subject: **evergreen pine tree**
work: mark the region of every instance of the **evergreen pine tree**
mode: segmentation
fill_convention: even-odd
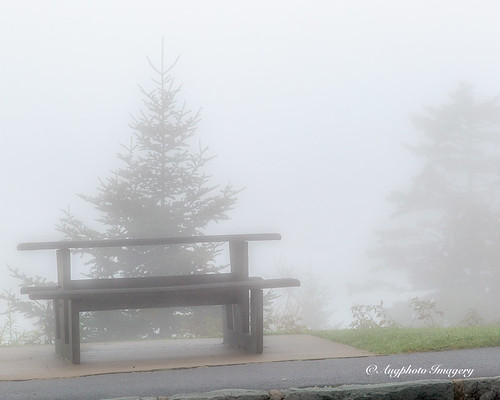
[[[209,223],[221,221],[227,218],[226,214],[236,202],[236,191],[229,185],[222,189],[209,185],[209,177],[202,170],[211,158],[207,156],[207,149],[200,146],[195,152],[191,144],[199,119],[199,113],[193,114],[177,104],[176,98],[179,92],[170,73],[172,67],[164,69],[162,53],[161,68],[156,68],[150,63],[156,74],[153,90],[140,89],[144,98],[144,109],[131,125],[133,132],[131,141],[118,156],[123,165],[108,178],[101,180],[95,196],[80,195],[83,199],[94,207],[99,213],[98,228],[93,228],[69,212],[65,212],[58,227],[69,240],[138,238],[201,235]],[[217,273],[221,268],[215,260],[219,250],[217,243],[163,247],[98,248],[81,250],[87,255],[90,278],[100,278],[209,273]],[[200,313],[189,309],[178,312],[168,310],[129,310],[120,312],[90,313],[83,317],[84,325],[82,332],[86,338],[105,339],[115,339],[121,337],[119,332],[126,332],[126,336],[163,337],[178,334],[206,334],[205,329],[193,323],[193,316]],[[121,329],[114,329],[110,326],[114,320],[127,324]],[[212,308],[202,308],[206,314],[213,314]],[[207,325],[211,324],[212,318],[207,318]]]
[[[378,232],[379,246],[370,253],[378,262],[378,267],[405,271],[413,289],[429,291],[449,311],[448,318],[459,318],[460,312],[470,308],[482,308],[500,302],[500,164],[500,108],[496,99],[482,102],[475,101],[470,87],[463,85],[451,95],[451,102],[436,108],[426,108],[426,114],[413,118],[414,126],[424,134],[424,141],[411,149],[415,155],[424,160],[424,168],[412,181],[409,190],[396,192],[389,198],[395,207],[392,227]]]

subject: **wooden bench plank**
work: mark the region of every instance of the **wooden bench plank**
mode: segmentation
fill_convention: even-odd
[[[217,274],[207,274],[187,275],[181,276],[177,275],[173,276],[155,276],[145,277],[123,278],[89,279],[74,279],[69,282],[69,288],[74,289],[102,289],[140,287],[147,287],[170,286],[207,283],[228,282],[236,280],[233,275],[229,273],[219,273]],[[33,291],[48,291],[61,289],[60,285],[54,285],[50,286],[39,286],[25,287],[21,288],[21,294],[27,294]],[[263,278],[251,277],[247,279],[261,279]]]
[[[164,293],[201,292],[207,292],[216,290],[221,291],[237,291],[257,289],[264,289],[288,287],[300,286],[300,282],[296,279],[288,278],[280,279],[262,279],[239,281],[210,283],[206,283],[187,285],[181,285],[165,287],[136,287],[114,288],[98,289],[94,288],[80,289],[35,290],[28,293],[32,300],[51,299],[81,299],[96,296],[103,297],[121,295],[138,295],[142,294],[157,295]]]
[[[48,286],[39,286],[21,287],[20,292],[22,294],[29,294],[33,292],[48,291],[54,291],[59,290],[62,288],[58,285],[52,285]]]
[[[110,239],[102,240],[59,241],[53,242],[44,242],[22,243],[17,246],[17,249],[21,251],[31,250],[62,249],[75,249],[105,247],[119,247],[142,246],[169,245],[180,245],[185,244],[208,243],[239,242],[256,241],[281,240],[281,235],[274,233],[267,233],[265,234],[248,234],[193,236],[173,237],[138,239],[128,239],[114,240]]]
[[[219,305],[234,304],[238,303],[238,292],[232,291],[197,291],[199,292],[168,293],[170,292],[156,293],[148,293],[121,295],[115,295],[99,297],[91,296],[68,300],[72,302],[72,307],[76,308],[80,311],[96,311],[134,309],[148,309],[176,307],[212,306]]]

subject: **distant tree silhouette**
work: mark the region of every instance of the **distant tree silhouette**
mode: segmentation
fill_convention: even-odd
[[[452,94],[450,103],[435,107],[426,108],[426,113],[413,118],[414,125],[423,135],[423,142],[409,149],[424,161],[424,166],[420,173],[413,178],[408,189],[393,193],[389,199],[395,210],[390,227],[377,232],[379,244],[370,254],[377,263],[377,267],[406,271],[412,288],[418,290],[428,290],[436,298],[465,309],[474,308],[480,304],[498,304],[500,299],[500,108],[497,99],[480,102],[476,101],[469,86],[463,85]]]
[[[200,118],[199,113],[192,113],[177,104],[176,97],[179,91],[170,72],[172,68],[164,69],[162,52],[161,68],[152,67],[156,75],[152,90],[140,89],[144,99],[144,109],[132,122],[133,135],[129,143],[118,156],[123,166],[99,183],[96,195],[79,195],[95,209],[99,216],[96,221],[83,221],[67,210],[56,227],[70,240],[134,238],[200,235],[209,223],[224,220],[236,201],[236,192],[230,184],[221,189],[209,183],[210,178],[202,170],[210,159],[206,149],[200,146],[194,151],[192,141]],[[223,267],[217,264],[216,257],[220,249],[217,244],[184,245],[186,246],[127,248],[102,248],[82,250],[91,278],[100,278],[209,273],[216,273]],[[218,333],[222,326],[218,322],[221,308],[200,307],[196,308],[145,310],[126,310],[81,314],[83,340],[109,340],[113,339],[203,335]],[[11,295],[8,300],[18,305],[19,311],[37,317],[37,310],[25,310],[26,303]],[[39,318],[48,319],[46,313]]]

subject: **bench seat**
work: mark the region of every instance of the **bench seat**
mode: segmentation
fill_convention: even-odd
[[[110,297],[134,294],[160,295],[164,293],[185,293],[192,294],[208,292],[217,292],[221,293],[230,292],[237,292],[243,290],[281,288],[286,287],[300,286],[300,282],[296,279],[289,278],[275,279],[265,279],[259,278],[254,280],[213,283],[207,283],[184,285],[179,285],[167,287],[136,287],[114,288],[67,289],[63,290],[58,286],[38,287],[25,287],[21,289],[22,293],[29,294],[30,299],[34,300],[49,299],[70,299],[75,300],[98,296],[110,296]]]
[[[58,286],[36,287],[25,287],[21,289],[21,293],[28,294],[31,300],[72,300],[73,307],[77,307],[79,311],[96,311],[139,308],[152,308],[186,306],[237,304],[240,300],[239,294],[243,291],[300,286],[300,281],[291,278],[273,279],[254,278],[243,281],[227,281],[170,286],[136,287],[129,287],[109,288],[105,287],[97,288],[90,284],[101,280],[89,280],[88,288],[62,289]],[[136,284],[144,278],[133,278]],[[115,283],[120,283],[121,278],[111,280]]]

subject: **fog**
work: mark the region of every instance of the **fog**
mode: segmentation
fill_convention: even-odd
[[[208,234],[274,232],[283,234],[280,242],[252,244],[250,272],[270,277],[279,275],[278,266],[285,265],[300,277],[309,272],[331,292],[331,325],[348,326],[352,303],[392,302],[410,297],[406,292],[349,290],[375,279],[404,286],[403,276],[374,274],[365,252],[375,245],[374,230],[385,225],[392,211],[386,196],[407,186],[421,166],[404,145],[420,142],[409,116],[445,102],[462,81],[473,85],[478,98],[491,98],[500,93],[500,3],[493,1],[249,1],[109,1],[75,2],[51,1],[3,1],[0,5],[0,103],[0,177],[2,186],[0,237],[0,273],[4,289],[16,285],[8,276],[6,263],[25,272],[55,277],[53,254],[16,252],[18,242],[61,239],[55,228],[63,210],[69,206],[80,218],[92,215],[76,194],[93,194],[100,179],[120,164],[115,154],[131,139],[130,114],[137,115],[143,104],[137,84],[148,88],[152,72],[146,58],[160,63],[162,37],[166,63],[172,63],[180,56],[172,73],[182,88],[179,96],[190,110],[202,110],[197,136],[215,157],[207,166],[215,184],[230,183],[243,190],[229,220],[206,229]]]

